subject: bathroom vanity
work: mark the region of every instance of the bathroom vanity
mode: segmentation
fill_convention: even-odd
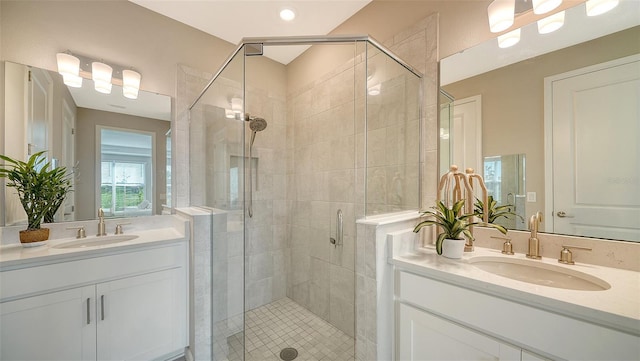
[[[587,360],[640,360],[640,272],[587,264],[561,265],[554,259],[530,260],[521,255],[507,256],[496,250],[477,247],[474,252],[466,253],[462,260],[450,260],[436,254],[434,248],[420,247],[402,252],[391,244],[389,262],[393,265],[395,297],[393,308],[395,329],[394,352],[396,360],[488,359],[511,360],[542,360],[546,359]],[[554,274],[562,279],[548,280]],[[519,280],[515,280],[520,272],[524,276]],[[482,263],[492,265],[496,267],[483,267]],[[517,264],[520,269],[509,265]]]
[[[172,217],[165,225],[150,229],[143,227],[128,231],[127,237],[122,236],[88,237],[83,239],[65,238],[50,240],[46,246],[24,249],[20,244],[2,246],[0,252],[0,360],[116,360],[169,359],[183,353],[187,340],[187,274],[188,230],[186,222]]]

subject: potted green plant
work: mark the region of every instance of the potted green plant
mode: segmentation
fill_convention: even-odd
[[[16,189],[18,196],[27,216],[27,229],[20,232],[20,241],[25,245],[44,241],[48,239],[49,229],[40,227],[43,220],[47,222],[53,221],[53,216],[64,200],[68,192],[72,191],[72,185],[65,167],[50,169],[51,165],[44,156],[45,150],[34,154],[25,162],[1,155],[0,158],[6,163],[0,167],[0,177],[8,179],[6,185]]]
[[[501,233],[506,234],[507,230],[500,225],[486,224],[479,222],[472,222],[473,218],[477,213],[464,214],[463,211],[465,201],[463,199],[454,203],[451,208],[447,207],[442,201],[439,200],[434,210],[429,210],[422,212],[422,215],[431,217],[431,219],[423,220],[415,226],[414,232],[419,232],[422,227],[436,225],[442,228],[442,232],[438,234],[435,244],[437,254],[450,258],[461,258],[464,248],[465,243],[464,235],[471,240],[475,240],[469,229],[471,225],[481,224],[498,229]]]
[[[488,204],[488,223],[494,224],[498,219],[502,217],[507,218],[510,216],[515,216],[519,218],[523,221],[525,220],[522,217],[511,211],[511,207],[513,207],[513,205],[508,204],[500,206],[497,205],[497,201],[490,195],[487,202]],[[483,214],[484,204],[481,200],[476,198],[476,202],[474,204],[474,209],[477,215],[481,218],[483,218]]]

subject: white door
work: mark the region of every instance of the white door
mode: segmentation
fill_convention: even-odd
[[[97,285],[98,309],[97,360],[151,360],[179,350],[186,346],[186,289],[180,287],[179,277],[184,276],[179,268],[118,280]]]
[[[550,91],[551,113],[550,126],[552,133],[552,190],[553,194],[552,207],[547,213],[548,226],[554,233],[571,234],[615,239],[640,241],[640,147],[637,140],[640,135],[640,56],[633,56],[545,79]]]
[[[66,167],[68,173],[74,171],[75,161],[75,139],[74,135],[75,131],[75,114],[72,110],[67,101],[63,99],[63,120],[62,143],[62,154],[61,165]],[[69,192],[65,198],[64,203],[61,208],[63,210],[62,219],[64,221],[71,221],[75,220],[75,203],[74,192]],[[70,179],[73,189],[75,189],[75,176],[71,176]]]
[[[96,354],[95,285],[16,300],[8,302],[0,303],[0,360],[95,360]]]
[[[467,168],[473,168],[476,173],[482,175],[483,170],[482,153],[482,117],[481,106],[482,100],[480,95],[453,101],[453,114],[450,131],[451,153],[452,164],[458,165],[459,170],[463,171]]]
[[[49,144],[51,113],[50,104],[51,98],[51,88],[52,82],[49,76],[44,70],[31,68],[29,78],[28,90],[29,94],[28,99],[27,130],[27,141],[28,145],[27,154],[30,155],[40,151],[50,150]],[[51,155],[47,153],[47,157],[50,159]]]
[[[397,357],[398,361],[439,360],[520,360],[521,350],[512,346],[498,341],[489,337],[433,315],[429,313],[404,304],[400,303],[398,326],[399,340],[397,344]]]

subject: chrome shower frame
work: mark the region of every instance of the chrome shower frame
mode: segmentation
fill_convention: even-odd
[[[245,56],[262,56],[264,46],[308,45],[331,44],[365,42],[369,43],[377,48],[383,53],[390,58],[418,77],[422,79],[424,75],[395,55],[378,41],[367,35],[333,35],[329,36],[300,36],[278,37],[249,37],[243,38],[234,50],[225,61],[188,108],[190,112],[199,101],[220,76],[235,57],[244,47],[245,51]],[[253,216],[252,206],[250,203],[249,208],[249,217]],[[253,131],[251,141],[252,146],[257,131]],[[248,114],[244,120],[250,121]],[[419,194],[421,194],[421,184],[419,184]],[[420,145],[420,155],[422,152],[422,145]],[[248,168],[251,170],[251,163]]]
[[[246,46],[251,46],[250,50],[245,51],[245,55],[252,56],[261,56],[264,45],[276,45],[280,46],[291,45],[306,45],[329,44],[356,42],[369,42],[406,69],[421,79],[424,75],[395,55],[378,41],[367,35],[334,35],[332,36],[301,36],[279,37],[251,37],[243,38],[235,49],[225,61],[219,69],[188,108],[189,111],[195,106],[202,97],[240,51]]]

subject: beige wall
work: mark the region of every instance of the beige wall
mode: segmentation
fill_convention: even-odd
[[[76,149],[76,158],[79,172],[76,177],[75,197],[76,201],[76,220],[95,219],[97,210],[96,199],[97,184],[96,177],[96,153],[97,149],[96,140],[96,127],[103,126],[131,130],[137,130],[155,133],[155,158],[154,183],[153,214],[160,214],[163,201],[160,195],[166,193],[166,149],[165,134],[170,128],[170,123],[166,121],[95,110],[83,108],[77,108]]]
[[[369,35],[380,42],[387,43],[410,25],[434,13],[439,13],[439,59],[452,55],[499,35],[490,32],[488,24],[487,9],[492,0],[375,0],[361,10],[331,32],[331,34],[354,34]],[[343,63],[354,55],[345,49],[342,53],[337,53],[333,50],[329,51],[323,46],[314,46],[287,66],[289,89],[295,89],[304,85]],[[513,28],[527,24],[547,15],[535,15],[530,12],[516,18]],[[566,0],[554,12],[574,6],[585,0]]]
[[[537,192],[537,202],[527,202],[527,217],[536,211],[544,209],[544,129],[543,123],[544,115],[544,78],[549,76],[635,54],[640,53],[640,27],[635,27],[624,31],[518,63],[471,78],[445,86],[445,90],[457,99],[461,99],[478,94],[482,95],[483,143],[483,156],[518,154],[526,154],[526,192]]]
[[[176,79],[176,65],[181,63],[213,73],[234,48],[234,45],[124,0],[103,1],[97,0],[71,1],[1,1],[0,42],[2,59],[55,71],[57,67],[55,53],[68,50],[78,54],[112,63],[135,68],[142,74],[141,89],[174,96]]]

